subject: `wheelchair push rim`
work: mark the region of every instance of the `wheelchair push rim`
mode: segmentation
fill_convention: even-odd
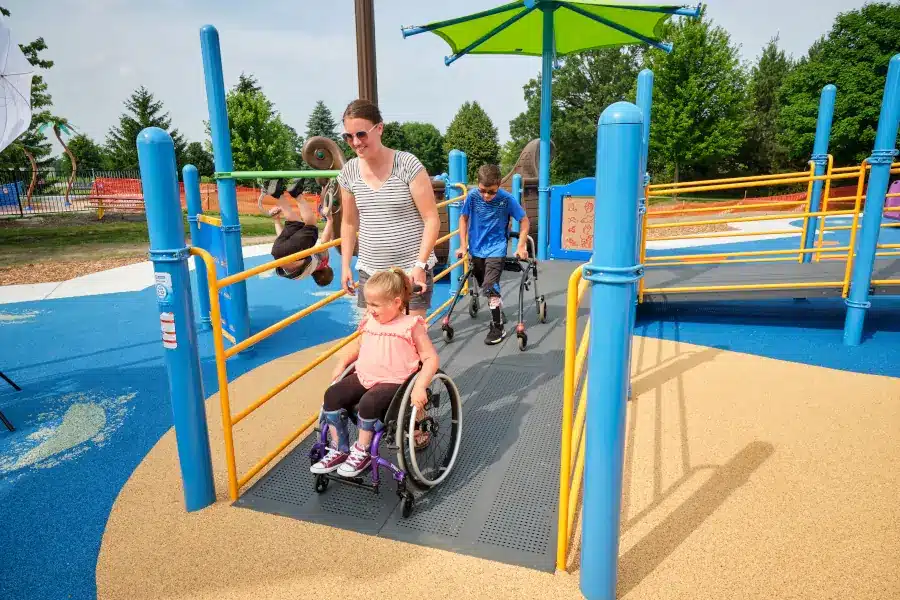
[[[440,465],[429,468],[428,457],[439,445],[442,438],[439,431],[437,437],[433,435],[428,445],[417,451],[415,437],[418,426],[415,407],[411,404],[411,394],[416,380],[411,381],[404,391],[399,410],[397,422],[398,449],[397,454],[400,468],[405,471],[414,484],[427,488],[433,487],[444,481],[450,474],[458,457],[461,438],[462,419],[461,400],[458,390],[451,378],[441,371],[437,372],[430,385],[440,380],[447,393],[447,398],[442,398],[442,402],[449,402],[449,412],[439,425],[438,429],[449,426],[449,431],[450,443],[446,451],[434,457]],[[422,422],[433,417],[427,416]]]

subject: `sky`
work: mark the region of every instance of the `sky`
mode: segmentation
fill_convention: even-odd
[[[203,120],[208,118],[200,51],[199,28],[212,23],[219,30],[226,87],[233,85],[241,72],[253,73],[286,122],[302,133],[315,102],[322,99],[336,116],[358,94],[353,0],[258,0],[253,3],[235,0],[0,0],[12,15],[5,20],[16,42],[27,43],[42,35],[49,48],[42,55],[56,63],[45,75],[54,104],[53,112],[69,119],[76,129],[101,142],[123,112],[123,103],[138,86],[145,85],[168,110],[173,123],[191,142],[205,139]],[[502,4],[503,0],[375,0],[376,42],[379,105],[386,121],[429,121],[444,131],[463,101],[478,101],[492,118],[502,142],[509,138],[509,121],[525,109],[522,86],[541,71],[539,57],[472,55],[445,67],[442,60],[450,48],[439,37],[426,33],[403,40],[399,28],[460,16]],[[802,56],[813,41],[828,32],[837,13],[861,7],[864,0],[708,0],[708,15],[730,33],[733,42],[739,45],[743,59],[751,62],[770,38],[779,33],[781,47],[796,57]]]

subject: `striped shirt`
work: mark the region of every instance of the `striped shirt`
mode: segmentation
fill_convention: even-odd
[[[339,186],[353,194],[359,215],[359,248],[357,269],[370,274],[393,267],[400,267],[408,272],[419,259],[419,252],[424,232],[424,222],[413,200],[410,190],[410,183],[424,167],[412,153],[395,151],[392,172],[379,190],[375,191],[361,178],[359,158],[353,158],[344,165],[337,179]],[[433,249],[427,262],[430,269],[437,262]]]

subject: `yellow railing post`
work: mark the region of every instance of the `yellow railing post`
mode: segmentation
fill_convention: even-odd
[[[850,238],[848,246],[844,280],[842,287],[842,297],[847,298],[849,290],[854,259],[856,240],[858,231],[860,207],[864,193],[867,161],[865,158],[861,166],[858,177],[856,195],[850,232]]]
[[[814,261],[819,262],[821,258],[821,252],[824,248],[824,234],[827,224],[827,216],[830,197],[830,193],[833,170],[833,156],[829,153],[827,166],[825,187],[823,193],[822,211],[827,214],[821,218],[821,226],[818,232],[818,247],[821,251],[815,254]],[[865,170],[860,167],[861,170]]]
[[[809,172],[810,180],[808,184],[806,196],[805,209],[806,216],[804,217],[802,231],[800,239],[800,251],[798,254],[798,262],[802,263],[804,256],[804,244],[809,225],[809,221],[812,210],[811,201],[812,203],[812,193],[814,185],[813,177],[815,172],[815,164],[813,161],[809,161]]]

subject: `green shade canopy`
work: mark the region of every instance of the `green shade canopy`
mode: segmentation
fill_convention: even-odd
[[[542,56],[546,50],[543,41],[543,9],[554,9],[554,55],[559,56],[589,49],[643,43],[668,51],[671,47],[661,41],[661,29],[665,21],[673,15],[695,16],[698,9],[669,5],[637,5],[621,4],[600,0],[571,0],[567,1],[519,0],[483,12],[419,27],[403,28],[404,37],[428,31],[440,36],[452,49],[453,54],[444,61],[449,64],[464,54],[512,54]]]

